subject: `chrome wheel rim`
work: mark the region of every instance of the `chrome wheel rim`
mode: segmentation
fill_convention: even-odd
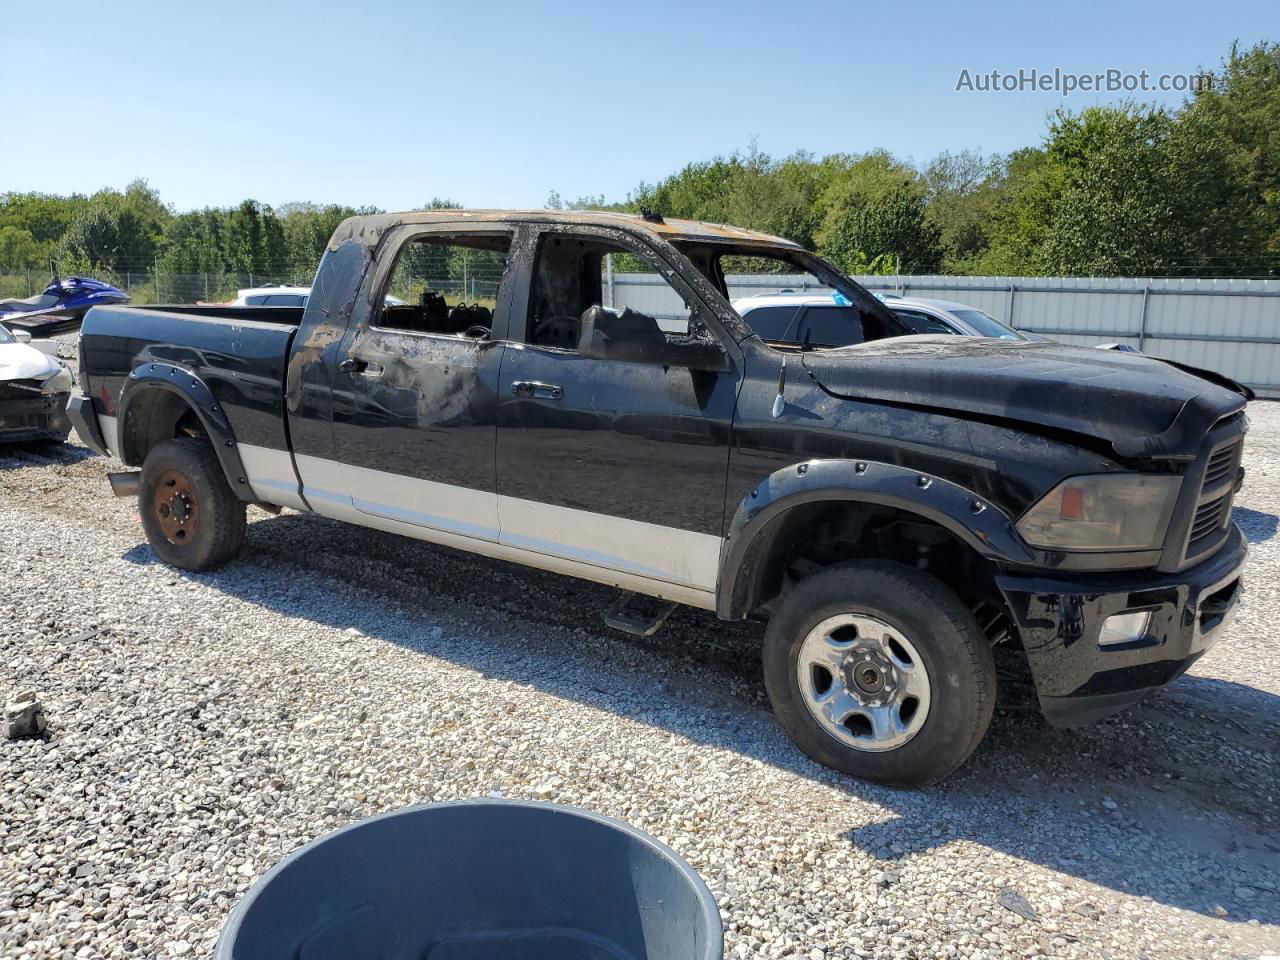
[[[802,697],[811,715],[828,734],[858,751],[881,752],[900,748],[917,734],[927,719],[932,692],[927,669],[916,648],[900,629],[874,616],[850,613],[831,617],[814,626],[800,646],[796,670]]]

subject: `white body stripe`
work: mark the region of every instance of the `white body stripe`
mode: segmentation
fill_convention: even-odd
[[[721,537],[510,497],[343,464],[327,459],[297,454],[296,463],[307,501],[315,512],[328,517],[573,576],[706,609],[714,609]],[[251,490],[257,500],[303,510],[289,452],[242,444],[238,447]],[[112,455],[120,456],[116,417],[98,416],[104,440]]]
[[[99,415],[98,420],[103,439],[110,453],[118,459],[120,455],[118,436],[117,418],[113,416]]]
[[[237,446],[249,485],[257,500],[298,509],[306,509],[305,504],[298,494],[298,479],[294,472],[291,455],[286,451],[239,443]]]
[[[341,463],[340,471],[355,508],[361,512],[483,540],[499,541],[499,528],[496,497],[491,493]]]
[[[563,556],[585,563],[708,591],[715,590],[722,541],[721,537],[512,497],[498,496],[498,512],[501,522],[500,543],[540,553]]]
[[[343,521],[405,535],[499,559],[509,560],[707,609],[713,609],[721,543],[720,537],[483,492],[341,464],[324,458],[295,455],[307,500],[317,513]],[[349,490],[359,490],[360,496],[354,499]]]

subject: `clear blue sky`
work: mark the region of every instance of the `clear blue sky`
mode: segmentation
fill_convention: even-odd
[[[688,162],[745,147],[754,136],[764,152],[859,152],[878,147],[921,162],[945,149],[1008,150],[1039,141],[1052,108],[1114,101],[1118,94],[956,92],[960,71],[1039,69],[1181,72],[1216,65],[1232,41],[1280,40],[1276,2],[1005,3],[675,2],[410,2],[406,0],[160,3],[11,0],[0,17],[6,41],[0,72],[7,129],[0,142],[0,191],[88,192],[143,176],[177,209],[234,203],[247,197],[274,204],[298,199],[406,209],[442,195],[472,206],[541,206],[550,191],[621,199],[642,180],[654,182]]]

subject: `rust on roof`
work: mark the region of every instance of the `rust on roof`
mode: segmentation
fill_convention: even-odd
[[[708,240],[802,248],[794,242],[757,231],[728,225],[681,219],[669,218],[660,223],[644,219],[641,215],[610,211],[496,210],[442,209],[359,216],[344,221],[335,232],[330,247],[352,238],[373,245],[388,229],[407,224],[472,224],[514,222],[541,222],[569,225],[611,226],[636,232],[646,232],[667,240]]]

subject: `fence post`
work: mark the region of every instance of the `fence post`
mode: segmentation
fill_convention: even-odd
[[[615,305],[614,282],[613,262],[611,253],[606,253],[606,270],[608,297],[608,301],[607,306],[612,309]]]
[[[1144,347],[1146,337],[1148,305],[1150,290],[1150,285],[1149,283],[1144,286],[1141,307],[1138,337],[1138,350],[1142,351]]]
[[[1008,326],[1017,329],[1014,319],[1014,312],[1015,296],[1017,288],[1015,283],[1010,283],[1009,288],[1009,293],[1007,310],[1008,310],[1006,322]]]
[[[208,275],[207,270],[204,275],[204,297],[205,301],[209,301],[209,288]]]
[[[29,266],[26,269],[27,297],[34,296],[31,280],[31,271]]]

